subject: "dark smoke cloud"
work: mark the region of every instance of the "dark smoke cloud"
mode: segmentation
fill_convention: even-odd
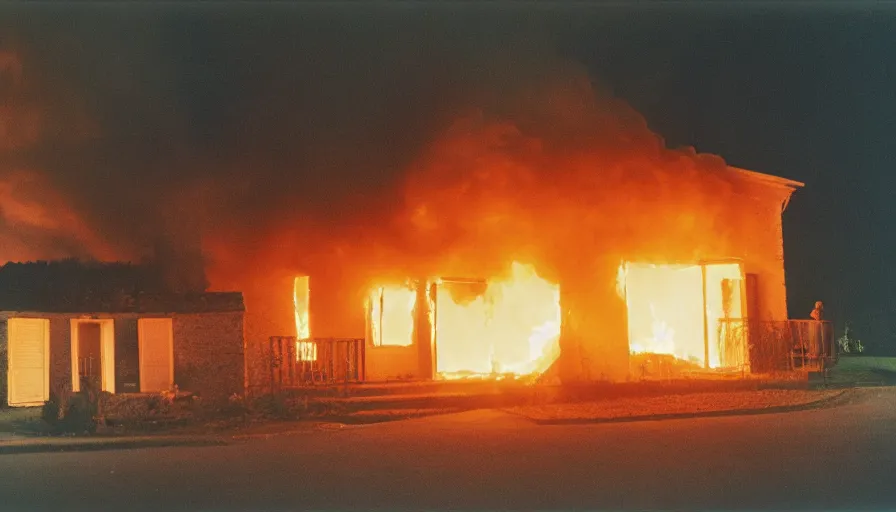
[[[3,176],[23,170],[42,175],[54,189],[59,190],[98,235],[126,255],[153,256],[160,245],[163,253],[187,253],[197,232],[236,219],[264,224],[269,213],[310,212],[331,208],[345,197],[361,198],[370,187],[383,187],[390,173],[401,167],[412,123],[396,121],[418,105],[392,85],[401,70],[413,66],[417,53],[385,30],[354,38],[353,21],[334,28],[332,15],[304,23],[302,13],[292,14],[293,27],[264,14],[257,16],[225,10],[211,16],[175,10],[26,9],[5,18],[15,43],[3,46],[0,133]],[[365,55],[364,51],[381,43],[386,46]]]
[[[4,6],[3,70],[0,180],[8,181],[21,171],[38,177],[65,201],[57,206],[76,218],[81,227],[59,226],[23,239],[7,220],[7,259],[70,255],[103,258],[173,258],[192,270],[221,255],[204,254],[196,240],[200,235],[233,236],[243,250],[270,227],[297,223],[335,231],[361,215],[377,215],[397,204],[401,175],[423,146],[465,106],[502,94],[501,89],[523,79],[518,70],[531,67],[529,51],[542,51],[537,30],[498,27],[472,12],[430,17],[430,10],[380,9],[354,14],[345,7],[268,8],[255,12],[240,8],[64,7]],[[84,243],[82,229],[89,230],[96,243]]]
[[[597,83],[579,63],[558,56],[543,20],[524,13],[431,13],[431,9],[374,8],[359,14],[335,8],[201,9],[107,8],[25,9],[5,21],[16,40],[1,48],[16,58],[3,101],[22,119],[5,139],[0,182],[19,183],[16,172],[39,179],[57,200],[38,199],[36,205],[63,221],[22,223],[20,193],[6,192],[3,234],[10,246],[0,257],[14,259],[67,256],[163,261],[175,285],[195,288],[205,283],[200,269],[207,269],[212,287],[244,289],[251,305],[298,273],[312,273],[336,283],[413,270],[389,267],[399,255],[434,247],[471,250],[484,228],[479,219],[518,210],[528,193],[549,201],[561,199],[565,189],[542,186],[558,177],[565,186],[580,184],[592,192],[600,188],[581,176],[603,162],[625,163],[600,170],[621,184],[629,167],[666,160],[689,172],[723,166],[680,153],[669,155],[641,117]],[[490,159],[507,171],[482,177],[474,158]],[[445,222],[459,197],[479,208]],[[438,236],[426,232],[427,218],[420,205],[437,214]],[[512,224],[519,234],[528,234],[524,216]],[[433,165],[433,160],[453,160],[456,165]],[[576,217],[570,209],[558,224]],[[641,160],[627,157],[634,151],[645,155]],[[563,166],[578,170],[561,177]]]

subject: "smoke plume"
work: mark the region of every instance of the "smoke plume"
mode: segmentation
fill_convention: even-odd
[[[36,15],[18,31],[17,46],[0,52],[0,260],[75,257],[158,261],[168,268],[172,287],[243,290],[255,333],[289,332],[292,277],[311,274],[318,334],[337,322],[346,308],[357,309],[368,283],[416,275],[463,275],[486,277],[504,272],[512,259],[529,260],[553,279],[588,254],[629,252],[685,260],[702,255],[700,241],[688,234],[712,229],[723,239],[737,227],[725,219],[734,184],[721,158],[666,148],[642,117],[577,64],[552,52],[550,42],[533,33],[485,37],[476,24],[466,29],[424,21],[409,23],[389,14],[362,31],[332,11],[281,20],[222,13],[211,26],[188,12],[176,17],[145,9],[137,14],[78,12],[71,17],[90,22],[91,31],[67,28]],[[670,235],[648,244],[630,235],[646,228]],[[314,292],[327,288],[344,290],[337,298]],[[55,38],[40,37],[48,22]]]

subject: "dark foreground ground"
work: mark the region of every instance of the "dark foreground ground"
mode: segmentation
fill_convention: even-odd
[[[792,413],[608,424],[543,426],[497,411],[478,411],[399,422],[332,428],[313,427],[293,434],[243,440],[229,446],[160,448],[87,452],[0,455],[0,510],[154,510],[443,509],[812,509],[893,508],[896,497],[896,388],[868,388],[848,391],[852,399],[840,406]]]

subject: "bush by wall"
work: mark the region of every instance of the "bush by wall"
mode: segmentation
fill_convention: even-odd
[[[56,389],[51,392],[50,398],[44,405],[42,411],[42,418],[51,428],[54,433],[63,434],[92,434],[96,431],[103,400],[111,394],[101,391],[96,386],[86,385],[81,391],[74,393],[68,388]]]

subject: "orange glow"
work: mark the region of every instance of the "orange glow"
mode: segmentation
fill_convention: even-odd
[[[408,286],[385,286],[374,289],[369,296],[371,328],[372,337],[374,346],[410,346],[413,342],[414,320],[414,308],[416,301],[416,292]]]
[[[703,299],[701,270],[699,266],[627,264],[625,286],[628,311],[630,351],[635,354],[651,353],[673,355],[678,359],[689,361],[702,366],[704,359],[704,345],[702,307]]]
[[[294,283],[294,300],[296,331],[296,356],[298,361],[313,361],[317,360],[317,347],[313,342],[301,341],[310,339],[310,317],[309,313],[310,307],[310,280],[308,276],[300,276],[295,278]]]
[[[718,368],[744,365],[743,342],[740,336],[727,335],[726,320],[742,318],[743,312],[741,294],[742,269],[736,262],[700,265],[668,265],[624,264],[618,276],[624,280],[624,295],[627,306],[630,352],[634,354],[665,354],[701,367]]]
[[[626,294],[625,287],[626,289],[627,265],[623,262],[618,269],[617,273],[616,286],[616,291],[618,296],[624,300],[625,300]]]
[[[559,355],[560,314],[559,287],[540,278],[532,267],[513,262],[509,277],[492,279],[487,282],[460,282],[442,281],[437,288],[436,307],[436,350],[437,372],[444,378],[489,374],[493,375],[508,374],[522,375],[545,372]]]
[[[743,330],[736,329],[739,322],[730,323],[730,320],[741,321],[744,315],[743,294],[743,277],[740,264],[714,264],[706,266],[706,312],[708,323],[709,353],[712,367],[736,367],[746,363],[746,349]]]
[[[561,380],[624,380],[632,367],[630,353],[657,353],[694,362],[693,366],[725,367],[737,359],[718,333],[719,318],[743,316],[732,297],[726,314],[721,282],[707,266],[707,287],[703,287],[701,260],[717,257],[741,258],[760,275],[763,314],[771,318],[786,318],[780,262],[781,246],[780,209],[794,187],[728,167],[722,159],[688,150],[666,150],[662,139],[649,132],[646,122],[622,104],[591,97],[585,80],[582,102],[559,101],[581,89],[564,87],[542,100],[540,92],[507,101],[524,112],[470,112],[440,132],[410,164],[393,189],[331,205],[341,213],[330,216],[324,208],[300,212],[287,200],[266,225],[248,226],[233,219],[236,228],[215,233],[211,275],[214,285],[246,290],[247,337],[259,341],[292,319],[282,314],[269,320],[284,304],[272,304],[272,272],[286,273],[291,280],[297,267],[315,276],[315,335],[368,336],[366,367],[369,380],[402,379],[537,372],[549,367],[560,328],[555,284],[564,288],[563,321],[568,323],[569,363],[555,368]],[[503,271],[513,259],[534,264],[550,281],[543,307],[540,293],[521,293],[535,313],[516,322],[501,297]],[[686,262],[691,270],[674,270],[667,278],[618,266],[621,261]],[[401,283],[404,278],[433,279],[432,311],[414,310],[424,304],[423,293]],[[480,283],[452,283],[446,276],[483,278]],[[429,338],[426,316],[431,315],[438,335]],[[508,332],[495,336],[496,326],[507,323]],[[432,341],[432,352],[416,342]],[[370,298],[367,316],[359,306]],[[507,287],[515,282],[508,267]],[[258,370],[256,380],[268,378]]]

